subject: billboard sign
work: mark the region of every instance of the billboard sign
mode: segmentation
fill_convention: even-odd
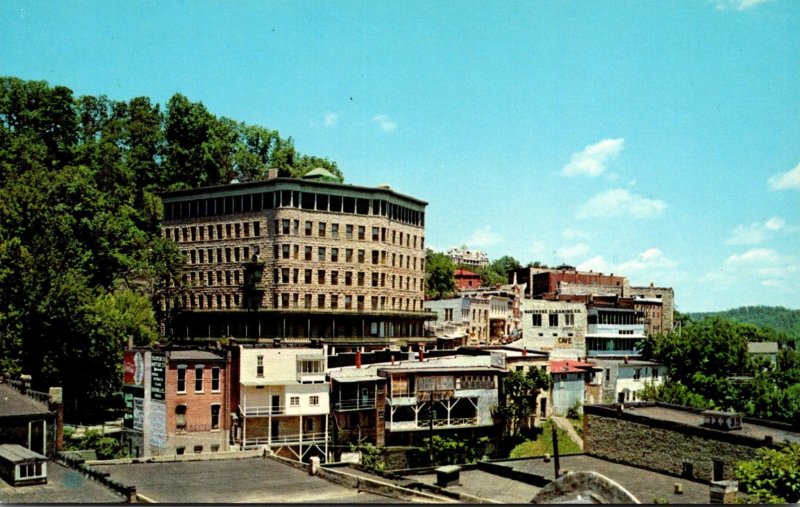
[[[142,351],[128,350],[124,351],[123,362],[124,368],[123,381],[123,385],[143,386],[144,376],[145,371],[144,366],[144,359]]]
[[[151,356],[151,400],[165,400],[165,387],[166,365],[166,356],[162,354],[157,354],[153,353]]]

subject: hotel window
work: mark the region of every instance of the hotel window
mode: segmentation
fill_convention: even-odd
[[[304,250],[304,257],[306,261],[311,261],[312,259],[312,247],[310,246],[306,246]]]
[[[289,268],[283,268],[282,267],[281,272],[282,283],[289,283]]]
[[[325,278],[326,274],[325,270],[318,270],[318,284],[323,285],[321,284],[325,284]]]
[[[352,263],[353,257],[353,249],[346,249],[345,254],[345,261],[349,263]]]
[[[339,224],[337,223],[333,223],[331,227],[331,234],[332,238],[337,239],[338,239],[339,235]]]
[[[177,393],[186,393],[186,377],[187,365],[177,365]]]
[[[218,430],[220,421],[220,405],[215,404],[211,406],[211,430]]]
[[[326,235],[326,223],[324,222],[319,222],[318,227],[318,233],[319,237],[325,237]]]
[[[552,327],[557,327],[558,325],[558,314],[549,314],[549,326]]]
[[[177,405],[175,409],[176,419],[176,431],[185,431],[186,427],[186,421],[187,405]]]
[[[307,285],[312,283],[312,270],[310,269],[306,269],[304,273],[304,281]]]
[[[290,221],[287,219],[283,219],[281,222],[282,230],[282,234],[289,234],[290,232]]]
[[[337,309],[338,307],[338,295],[331,295],[331,308],[333,309]]]
[[[380,239],[380,231],[379,227],[372,227],[372,240],[375,241],[379,241]]]
[[[363,264],[365,261],[365,250],[358,249],[358,263]]]
[[[377,265],[379,262],[379,255],[380,255],[378,250],[372,250],[371,255],[372,253],[372,263],[373,265]]]
[[[372,287],[378,287],[379,281],[379,274],[374,272],[371,275],[371,281]]]
[[[244,238],[245,237],[249,237],[250,230],[250,226],[249,222],[245,222],[243,225]]]
[[[199,393],[203,392],[203,372],[204,368],[203,365],[195,365],[195,392]]]
[[[282,252],[282,258],[285,259],[289,259],[290,255],[290,245],[286,244],[285,244],[281,246]]]
[[[306,221],[305,224],[305,234],[306,236],[310,236],[312,235],[313,227],[313,223],[310,221]]]
[[[311,309],[312,295],[310,294],[305,294],[304,297],[304,308],[307,309]]]
[[[346,309],[351,309],[352,307],[352,296],[346,294],[344,302],[345,308]]]
[[[325,295],[323,294],[319,294],[318,297],[317,307],[321,309],[325,307]]]
[[[358,226],[358,239],[360,240],[364,240],[365,238],[365,226]]]
[[[323,262],[325,261],[326,253],[326,248],[324,247],[318,247],[318,261]]]
[[[264,377],[264,356],[262,355],[258,355],[257,357],[256,374],[257,377]]]
[[[363,272],[359,272],[358,275],[358,286],[364,286],[365,280],[365,273]]]
[[[352,284],[352,272],[350,271],[346,271],[345,274],[345,285],[347,286],[351,286]]]
[[[254,222],[253,223],[253,234],[255,237],[259,237],[260,235],[260,222],[256,221]]]
[[[338,262],[338,255],[339,249],[337,248],[331,248],[331,262]]]
[[[220,367],[213,367],[211,371],[212,371],[211,382],[211,388],[212,392],[220,392]]]
[[[353,235],[353,225],[349,224],[346,224],[345,229],[345,235],[346,239],[352,239]]]

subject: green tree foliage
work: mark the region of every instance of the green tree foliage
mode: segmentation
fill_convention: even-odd
[[[505,376],[502,383],[503,393],[505,398],[503,402],[496,407],[494,413],[503,421],[505,434],[510,438],[516,438],[522,430],[528,427],[528,420],[536,407],[536,401],[539,394],[550,387],[550,376],[547,372],[537,368],[532,368],[528,372],[514,371]]]
[[[485,455],[489,439],[488,437],[483,437],[471,440],[460,438],[450,438],[437,435],[430,437],[423,438],[423,447],[417,451],[421,453],[430,453],[433,465],[437,466],[459,464],[468,464],[475,463]]]
[[[454,276],[455,266],[450,258],[443,253],[438,252],[434,252],[430,249],[426,249],[426,299],[440,299],[450,297],[455,293],[455,283]]]
[[[733,409],[753,417],[800,423],[800,402],[796,401],[800,388],[794,387],[800,384],[800,356],[796,351],[788,349],[781,350],[776,365],[750,356],[747,351],[747,342],[763,341],[771,332],[752,325],[712,317],[698,321],[691,321],[681,330],[648,338],[643,343],[643,355],[647,358],[663,364],[668,368],[668,381],[661,387],[648,386],[643,393],[643,399],[652,399],[702,408]]]
[[[737,464],[734,474],[739,483],[741,489],[753,497],[752,500],[756,503],[784,504],[800,502],[800,446],[796,443],[786,443],[781,449],[761,448],[756,451],[756,457],[752,460],[741,462]]]
[[[157,194],[163,190],[265,178],[269,167],[280,167],[283,176],[299,176],[318,166],[341,176],[336,164],[325,159],[296,153],[292,139],[282,139],[278,132],[214,116],[201,104],[176,93],[163,110],[144,96],[117,102],[104,96],[75,98],[69,88],[0,76],[0,369],[11,374],[31,373],[35,389],[63,386],[68,418],[103,406],[121,386],[121,354],[130,334],[138,345],[148,345],[158,339],[158,325],[169,325],[171,315],[162,311],[163,303],[176,301],[181,296],[180,271],[185,261],[173,242],[160,237],[159,224],[164,208]]]
[[[800,339],[800,310],[781,307],[757,306],[746,306],[721,312],[705,313],[691,313],[690,315],[695,321],[716,316],[739,322],[752,324],[761,328],[767,333],[766,339],[773,341],[797,343]]]

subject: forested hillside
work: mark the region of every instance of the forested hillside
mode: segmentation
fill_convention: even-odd
[[[717,316],[739,322],[752,324],[762,328],[769,328],[773,329],[779,333],[783,333],[790,339],[795,341],[800,340],[800,310],[789,309],[782,307],[758,306],[747,306],[720,312],[698,313],[692,313],[688,315],[694,320],[701,320],[708,317]]]
[[[268,168],[279,168],[281,176],[299,176],[318,166],[342,176],[333,161],[297,153],[291,138],[282,138],[277,131],[216,116],[202,105],[176,93],[163,108],[145,96],[119,101],[90,96],[75,97],[69,88],[6,77],[0,79],[0,371],[13,376],[23,373],[32,374],[35,390],[63,385],[68,417],[90,417],[92,409],[103,410],[121,384],[121,351],[130,335],[139,346],[158,340],[158,322],[170,317],[159,313],[162,290],[176,277],[183,260],[172,242],[160,239],[158,232],[162,209],[158,193],[163,190],[262,179]]]

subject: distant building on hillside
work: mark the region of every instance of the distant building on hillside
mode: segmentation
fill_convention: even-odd
[[[464,269],[456,269],[454,272],[454,277],[456,288],[461,291],[462,290],[475,289],[481,287],[481,276],[477,273]]]
[[[489,260],[487,254],[481,251],[471,251],[463,247],[461,248],[452,248],[447,251],[446,254],[456,265],[464,265],[478,267],[485,267],[489,265]]]
[[[623,276],[607,275],[600,273],[579,271],[571,266],[561,266],[557,268],[543,268],[525,267],[509,272],[509,284],[513,279],[513,275],[517,275],[518,284],[527,284],[528,291],[524,296],[528,298],[540,298],[550,294],[599,295],[611,295],[626,296],[629,291],[629,283],[627,278]]]

